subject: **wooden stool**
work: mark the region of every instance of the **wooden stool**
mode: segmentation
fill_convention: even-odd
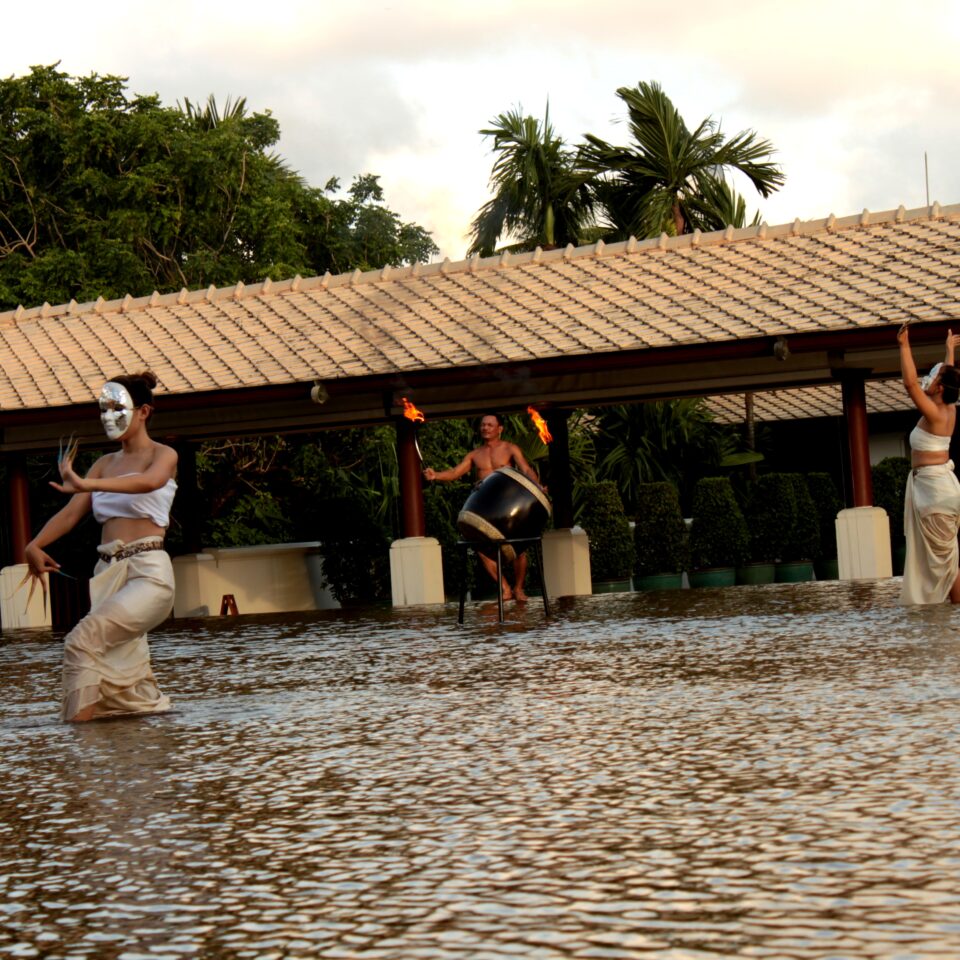
[[[503,623],[502,560],[502,547],[508,545],[529,545],[534,552],[537,561],[536,566],[539,576],[541,593],[545,614],[549,618],[549,605],[543,572],[542,537],[500,539],[496,541],[479,541],[459,540],[455,546],[462,551],[463,561],[463,577],[459,600],[458,624],[463,624],[465,600],[467,590],[466,565],[470,549],[478,554],[480,548],[487,548],[496,544],[498,608],[499,622]]]
[[[220,616],[229,615],[239,615],[238,608],[233,594],[224,594],[221,601],[220,612]]]

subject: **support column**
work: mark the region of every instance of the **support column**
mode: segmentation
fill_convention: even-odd
[[[892,576],[892,560],[888,518],[884,509],[873,506],[873,494],[869,450],[869,437],[865,393],[865,374],[848,374],[841,379],[844,417],[847,430],[854,507],[840,511],[836,521],[839,575],[841,579],[866,579],[887,578]]]
[[[404,537],[423,537],[425,533],[425,524],[422,481],[422,464],[417,451],[415,423],[405,418],[399,418],[396,423],[399,484],[401,507],[401,529]]]
[[[865,392],[865,376],[861,375],[846,376],[841,380],[843,411],[847,429],[853,492],[854,507],[873,506],[872,476],[870,467],[869,438]]]
[[[426,537],[422,481],[422,466],[416,443],[416,424],[405,418],[398,418],[396,422],[401,525],[402,539],[392,542],[390,552],[392,598],[394,606],[402,606],[444,603],[441,548],[436,538]]]
[[[24,551],[31,538],[31,528],[29,487],[25,459],[21,454],[8,460],[11,550],[11,559],[14,564],[24,563]]]
[[[547,594],[551,597],[586,595],[592,594],[589,543],[585,530],[575,526],[572,494],[573,486],[569,450],[568,411],[555,409],[546,411],[545,418],[553,439],[549,447],[550,478],[549,491],[552,502],[554,529],[545,532],[543,538],[543,570]]]
[[[51,626],[51,612],[49,604],[44,604],[42,591],[35,589],[33,599],[28,603],[29,587],[20,585],[27,568],[24,557],[24,550],[31,537],[31,525],[29,499],[29,488],[25,459],[21,454],[8,458],[11,555],[12,565],[0,569],[0,625],[4,629]]]
[[[548,448],[550,473],[550,495],[552,503],[554,528],[571,528],[573,524],[573,507],[572,490],[573,486],[570,465],[568,419],[568,411],[553,409],[546,412],[545,419],[553,439]]]

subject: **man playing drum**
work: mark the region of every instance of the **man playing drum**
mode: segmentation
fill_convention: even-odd
[[[503,421],[499,414],[488,414],[482,417],[479,430],[483,443],[467,454],[457,466],[443,471],[435,471],[429,467],[424,470],[424,477],[429,481],[447,482],[457,480],[472,469],[475,473],[476,484],[501,467],[513,466],[539,485],[539,477],[528,463],[517,445],[502,439]],[[502,584],[502,595],[505,600],[514,599],[521,602],[528,600],[524,587],[527,565],[526,553],[519,555],[514,562],[514,584],[512,589],[505,579]],[[480,554],[481,561],[495,583],[497,578],[497,564],[493,558]]]

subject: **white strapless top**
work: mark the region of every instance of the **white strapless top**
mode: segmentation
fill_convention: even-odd
[[[113,518],[148,519],[158,526],[165,528],[169,526],[169,513],[177,488],[176,482],[171,478],[161,487],[153,491],[135,494],[103,491],[93,491],[92,496],[92,509],[96,520],[101,523]]]
[[[918,424],[909,435],[909,442],[912,451],[925,452],[949,452],[951,437],[936,435],[922,429]]]

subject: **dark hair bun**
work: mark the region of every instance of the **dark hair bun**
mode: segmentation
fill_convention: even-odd
[[[158,380],[155,374],[149,370],[145,370],[135,376],[144,381],[151,391],[157,387]]]

